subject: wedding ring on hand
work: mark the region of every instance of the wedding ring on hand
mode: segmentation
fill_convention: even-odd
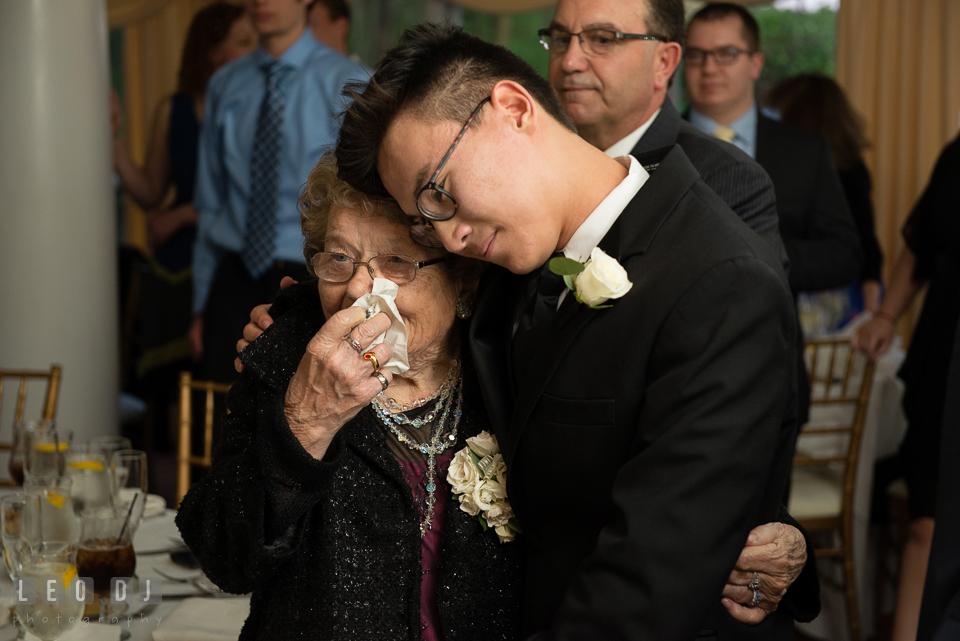
[[[371,350],[362,354],[363,358],[367,360],[372,361],[374,368],[374,373],[379,373],[380,367],[379,361],[376,356]]]
[[[749,583],[747,587],[752,590],[760,590],[761,586],[758,572],[753,572],[753,580]]]
[[[756,607],[760,602],[762,597],[760,589],[753,589],[753,599],[751,603],[750,603],[748,607]]]
[[[351,337],[349,335],[344,336],[344,340],[354,349],[359,353],[357,354],[363,354],[363,349],[360,343]]]
[[[379,371],[375,371],[371,376],[376,377],[379,381],[382,387],[381,391],[385,391],[388,387],[389,383],[385,376]]]

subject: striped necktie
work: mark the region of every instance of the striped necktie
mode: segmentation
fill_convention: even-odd
[[[736,135],[736,131],[728,126],[721,125],[712,131],[712,136],[729,143],[733,140]]]
[[[245,240],[241,255],[244,264],[251,277],[256,279],[263,275],[273,263],[273,256],[276,244],[276,228],[279,166],[283,140],[282,127],[286,97],[278,86],[287,69],[281,61],[277,60],[263,66],[266,77],[266,92],[259,113],[250,166],[250,178]]]

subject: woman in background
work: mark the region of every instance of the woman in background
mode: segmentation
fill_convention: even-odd
[[[139,387],[149,391],[141,393],[155,409],[155,424],[166,425],[167,403],[173,390],[177,371],[190,368],[190,352],[186,334],[192,319],[191,310],[192,286],[190,274],[198,214],[192,205],[197,158],[199,128],[203,120],[205,93],[209,79],[221,66],[252,51],[256,45],[256,35],[243,7],[223,2],[216,2],[198,12],[191,22],[183,50],[176,93],[160,102],[156,110],[144,167],[140,167],[131,158],[124,142],[119,138],[120,120],[116,96],[113,101],[113,137],[114,166],[123,189],[147,214],[147,237],[154,254],[144,281],[139,321],[140,341],[135,373]],[[163,206],[171,186],[175,189],[171,205]],[[161,429],[156,432],[162,436],[167,430]]]
[[[859,290],[853,291],[852,301],[854,309],[874,312],[879,308],[881,299],[881,271],[883,256],[875,234],[873,209],[871,199],[871,176],[860,154],[868,145],[863,132],[862,120],[853,109],[839,85],[831,78],[818,74],[801,74],[776,83],[766,94],[764,103],[779,112],[782,122],[822,135],[829,141],[834,162],[853,217],[857,226],[864,259],[859,280]],[[861,295],[862,305],[856,303]]]

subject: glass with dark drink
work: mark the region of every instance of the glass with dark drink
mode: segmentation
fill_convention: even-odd
[[[90,614],[104,614],[110,598],[111,579],[117,577],[133,577],[136,567],[136,558],[132,542],[136,523],[127,523],[127,513],[108,507],[83,511],[79,549],[77,555],[77,569],[79,577],[89,577],[93,579],[95,597],[100,603],[90,604],[94,607]]]

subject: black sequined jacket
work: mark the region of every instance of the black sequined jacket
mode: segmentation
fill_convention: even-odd
[[[240,635],[241,641],[257,639],[319,639],[388,641],[420,640],[421,544],[418,515],[411,492],[368,406],[337,434],[322,462],[311,457],[293,436],[283,415],[283,396],[309,341],[324,321],[314,280],[284,291],[274,304],[277,321],[243,353],[244,371],[226,399],[231,413],[224,418],[221,443],[215,452],[213,468],[184,498],[175,522],[209,578],[226,591],[239,594],[252,592],[251,611]],[[437,595],[444,640],[517,639],[520,635],[520,543],[499,544],[494,531],[482,532],[478,522],[450,502],[446,512]],[[464,405],[455,452],[464,446],[463,439],[489,428],[471,366],[465,362]]]

